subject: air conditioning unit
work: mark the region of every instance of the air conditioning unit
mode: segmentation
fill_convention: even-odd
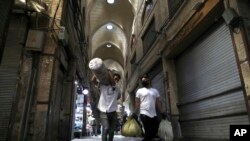
[[[62,26],[59,31],[58,36],[59,41],[61,42],[63,46],[66,46],[68,43],[68,35],[66,30],[64,26]]]
[[[45,33],[44,31],[34,30],[29,30],[26,42],[25,48],[26,50],[37,51],[42,51],[42,49],[44,45],[45,37]]]

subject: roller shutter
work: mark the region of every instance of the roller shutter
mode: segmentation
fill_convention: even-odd
[[[205,33],[205,36],[196,41],[196,42],[180,55],[176,59],[176,69],[178,88],[179,101],[180,121],[182,132],[184,138],[193,138],[216,139],[229,139],[229,125],[234,124],[249,124],[246,107],[239,75],[232,43],[232,41],[228,27],[224,24],[211,28],[209,32]]]
[[[20,64],[20,60],[23,47],[21,43],[23,43],[25,38],[27,21],[25,17],[19,16],[12,16],[12,18],[6,42],[6,47],[5,45],[2,61],[0,65],[0,141],[6,141],[7,137],[8,130],[11,126],[10,125],[11,114],[13,104],[17,101],[15,99],[17,95],[16,90],[17,81],[18,77],[18,72]]]
[[[149,73],[150,77],[152,77],[152,87],[156,88],[159,91],[160,95],[160,99],[162,103],[163,107],[167,107],[166,106],[167,104],[165,91],[164,82],[164,76],[162,67],[162,63],[160,62],[158,62],[156,66],[155,65]],[[165,108],[163,108],[165,109],[167,108]]]
[[[1,0],[0,3],[0,18],[1,16],[0,25],[0,64],[1,62],[2,56],[4,48],[5,41],[7,32],[6,28],[7,29],[10,15],[11,9],[14,2],[14,0]]]

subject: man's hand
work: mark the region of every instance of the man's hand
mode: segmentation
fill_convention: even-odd
[[[168,116],[164,113],[161,113],[161,118],[165,120],[167,117]]]
[[[131,118],[132,116],[132,118],[137,120],[138,118],[137,114],[136,113],[132,113]]]

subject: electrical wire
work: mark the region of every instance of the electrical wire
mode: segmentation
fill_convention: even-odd
[[[56,16],[61,3],[61,0],[59,0],[58,4],[57,5],[56,10],[54,14],[54,16],[51,23],[51,28],[52,30],[55,23]]]
[[[84,69],[88,70],[87,69],[88,59],[88,52],[85,37],[84,27],[84,23],[83,16],[84,16],[81,10],[81,1],[79,0],[69,0],[67,4],[69,9],[66,10],[71,10],[72,14],[72,16],[69,15],[68,19],[69,19],[71,23],[74,27],[76,34],[76,35],[78,39],[78,44],[80,48],[81,54],[81,60],[83,61]],[[87,84],[87,80],[86,81],[83,77],[83,82]],[[86,73],[86,79],[90,78],[88,76],[88,73]],[[85,44],[82,44],[83,43]]]
[[[83,15],[80,9],[81,2],[80,4],[79,1],[80,0],[76,1],[78,0],[74,1],[69,1],[69,5],[73,13],[74,13],[73,18],[73,23],[75,24],[73,24],[78,36],[79,42],[79,43],[81,43],[85,40],[85,36],[82,34],[85,33],[83,28],[84,24],[82,23],[84,23],[82,17]],[[81,44],[80,45],[81,47],[81,52],[83,48]]]
[[[57,19],[54,15],[54,17],[50,17],[47,13],[34,11],[30,10],[28,10],[28,3],[32,0],[27,0],[25,1],[25,5],[24,12],[25,12],[27,16],[31,17],[32,15],[32,13],[36,13],[36,21],[35,23],[36,27],[31,29],[38,30],[42,30],[50,32],[55,32],[55,30],[59,30],[62,28],[54,21],[58,21],[61,19]],[[39,14],[43,15],[44,16],[48,17],[48,19],[52,19],[53,22],[52,26],[44,27],[38,27],[38,20],[40,15]],[[57,8],[54,14],[55,15],[57,14],[58,8],[60,4],[61,0],[60,0],[57,6]],[[58,28],[53,28],[55,27],[53,25],[54,25]]]

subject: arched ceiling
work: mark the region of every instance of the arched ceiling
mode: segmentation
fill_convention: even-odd
[[[118,47],[121,52],[122,52],[122,56],[125,58],[126,53],[127,41],[126,43],[127,39],[126,36],[121,28],[116,25],[112,23],[113,27],[112,31],[107,30],[106,25],[111,23],[109,22],[106,24],[105,24],[98,29],[95,33],[92,38],[92,53],[93,55],[98,48],[99,48],[103,45],[112,44]]]
[[[137,0],[115,0],[115,4],[108,4],[106,0],[87,0],[86,6],[88,7],[87,12],[88,17],[86,18],[87,24],[87,28],[89,43],[89,48],[91,49],[90,53],[92,58],[97,57],[103,59],[107,67],[112,67],[112,69],[117,70],[122,75],[124,74],[123,70],[125,60],[127,53],[128,44],[131,34],[133,21],[134,19],[134,14],[136,6]],[[113,30],[107,30],[106,25],[110,22],[113,26]],[[111,44],[113,47],[106,47],[107,44]]]
[[[113,4],[112,5],[107,3],[106,0],[93,0],[93,4],[89,12],[90,35],[93,35],[96,31],[100,27],[108,22],[112,22],[121,27],[124,31],[127,36],[129,36],[130,35],[131,27],[133,20],[134,16],[133,11],[134,11],[133,7],[129,1],[130,0],[115,0],[115,3]]]
[[[122,53],[119,48],[113,45],[111,46],[113,47],[107,48],[106,45],[102,45],[104,46],[101,46],[97,49],[93,55],[93,58],[97,58],[96,57],[103,59],[103,60],[111,58],[112,59],[118,63],[122,66],[124,65],[124,59],[121,53]],[[111,52],[113,53],[110,53]]]

